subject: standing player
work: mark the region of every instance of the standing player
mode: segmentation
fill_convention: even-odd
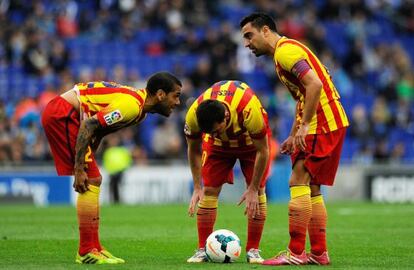
[[[263,262],[267,265],[280,265],[293,264],[298,265],[310,263],[325,265],[330,263],[326,243],[326,230],[327,214],[320,188],[321,185],[333,185],[345,136],[346,128],[349,124],[347,117],[339,100],[340,96],[332,81],[328,71],[314,54],[304,45],[298,41],[281,36],[277,33],[276,26],[272,18],[266,14],[254,13],[242,19],[240,25],[245,47],[249,48],[256,56],[267,55],[274,59],[276,71],[281,81],[285,84],[292,96],[297,102],[295,119],[289,137],[281,144],[281,152],[291,155],[293,171],[289,181],[291,196],[289,204],[289,227],[290,239],[288,250],[281,253],[274,258]],[[311,251],[308,256],[305,252],[306,233],[308,229],[311,246]]]
[[[241,198],[239,205],[246,200],[246,212],[248,219],[247,262],[252,263],[262,263],[263,261],[258,249],[267,213],[265,186],[270,163],[269,156],[269,142],[271,134],[266,113],[257,97],[249,86],[243,82],[230,80],[217,82],[203,93],[192,105],[189,109],[186,116],[185,131],[188,147],[188,158],[192,173],[194,184],[194,190],[188,210],[189,215],[193,217],[198,202],[197,218],[198,236],[198,251],[186,262],[197,263],[207,261],[205,250],[205,243],[215,224],[219,193],[224,183],[233,183],[233,167],[238,158],[244,176],[246,180],[247,188]]]
[[[179,98],[182,84],[175,76],[165,72],[160,72],[151,76],[145,89],[140,90],[110,82],[93,82],[76,84],[74,88],[55,98],[47,105],[42,115],[42,124],[49,142],[58,175],[74,175],[74,188],[79,194],[77,200],[77,209],[80,237],[79,249],[76,259],[76,263],[95,264],[109,264],[124,263],[123,259],[117,258],[101,246],[98,233],[99,221],[99,195],[102,178],[93,154],[97,148],[102,137],[125,127],[138,124],[143,121],[147,113],[157,113],[168,117],[174,108],[180,104]]]

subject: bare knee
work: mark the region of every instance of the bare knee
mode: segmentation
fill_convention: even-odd
[[[320,195],[321,193],[320,185],[310,185],[311,191],[311,195],[312,197]]]
[[[102,181],[102,176],[98,176],[100,177],[93,178],[89,178],[88,180],[88,184],[95,185],[93,186],[97,186],[99,187],[101,185]]]
[[[258,195],[264,195],[265,193],[265,187],[261,188],[260,187]]]
[[[203,187],[203,194],[206,196],[213,196],[218,197],[220,193],[222,187],[221,186],[219,187]]]
[[[310,183],[311,177],[304,164],[304,160],[298,160],[295,164],[293,168],[292,174],[290,179],[289,184],[290,186],[301,185],[309,185]]]

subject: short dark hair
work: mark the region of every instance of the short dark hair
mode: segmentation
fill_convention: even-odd
[[[173,91],[174,90],[174,86],[177,85],[182,87],[182,84],[180,80],[172,74],[168,72],[158,72],[156,73],[155,73],[149,78],[147,82],[146,89],[150,95],[155,95],[157,91],[157,90],[161,89],[168,94],[168,93]]]
[[[268,26],[273,32],[277,32],[277,30],[276,25],[274,20],[270,15],[263,13],[255,12],[243,18],[240,22],[240,28],[244,27],[246,24],[250,22],[252,26],[258,29],[262,28],[264,26]]]
[[[213,129],[214,123],[223,123],[225,116],[225,108],[223,104],[219,101],[215,100],[205,100],[199,104],[196,110],[196,114],[199,127],[202,133],[211,133]]]

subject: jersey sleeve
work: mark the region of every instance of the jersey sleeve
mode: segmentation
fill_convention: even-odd
[[[110,103],[100,111],[96,113],[98,120],[102,127],[112,126],[117,123],[129,123],[139,116],[143,110],[142,106],[134,97],[127,95],[119,97]]]
[[[287,71],[292,72],[296,64],[302,60],[306,61],[306,52],[301,48],[292,44],[285,44],[277,48],[274,58],[275,62],[280,64],[283,69]]]
[[[201,137],[201,132],[198,125],[196,114],[196,110],[198,106],[197,101],[195,101],[191,106],[188,111],[186,115],[185,121],[184,132],[186,137],[192,139],[202,138]]]
[[[243,123],[249,134],[252,139],[262,139],[266,134],[266,124],[264,120],[263,113],[265,113],[260,102],[255,95],[249,102],[246,106],[243,111]]]

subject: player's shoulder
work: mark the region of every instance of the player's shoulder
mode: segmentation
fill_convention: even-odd
[[[198,99],[195,99],[188,108],[186,115],[186,119],[194,117],[195,115],[196,110],[199,104],[199,103]]]
[[[289,53],[293,51],[303,51],[306,46],[302,43],[294,39],[284,38],[282,38],[278,43],[276,51],[276,54],[285,54]]]

